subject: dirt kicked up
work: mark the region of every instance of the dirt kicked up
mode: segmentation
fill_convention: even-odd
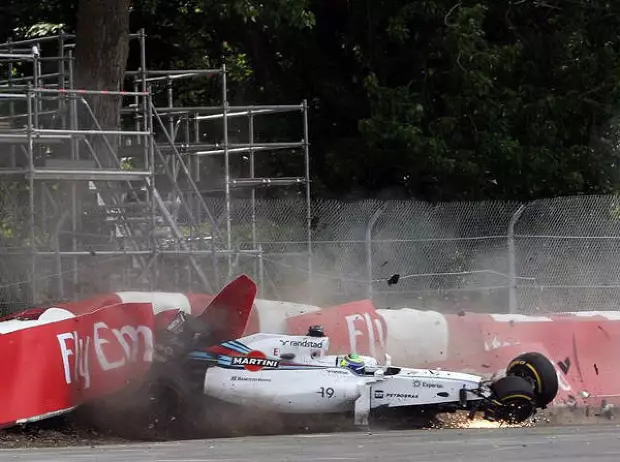
[[[109,423],[105,426],[100,425],[96,426],[91,424],[92,416],[83,411],[27,425],[0,430],[0,448],[89,446],[97,446],[126,443],[137,440],[121,436]],[[540,412],[532,421],[522,425],[530,427],[615,424],[619,414],[616,409],[596,410],[581,408],[557,408]],[[208,433],[198,436],[206,438],[216,436],[243,436],[261,434],[291,434],[314,433],[330,431],[355,431],[354,427],[343,422],[334,423],[334,419],[330,419],[329,426],[324,422],[309,424],[301,422],[297,425],[292,426],[275,423],[270,430],[263,429],[259,432],[250,430],[229,432],[225,435],[215,435]],[[496,428],[507,428],[500,425],[478,419],[471,421],[466,418],[466,413],[440,415],[436,422],[430,425],[413,428],[411,430],[437,430],[453,428],[467,429]],[[162,440],[166,438],[154,438],[153,441]]]
[[[76,422],[64,417],[59,417],[24,426],[11,427],[0,431],[0,448],[54,447],[77,446],[96,446],[107,444],[127,443],[127,440],[99,430],[92,428],[85,424]]]

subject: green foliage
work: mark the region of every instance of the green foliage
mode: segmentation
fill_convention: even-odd
[[[65,26],[64,24],[56,24],[45,22],[40,22],[33,25],[27,26],[16,27],[14,30],[18,36],[21,36],[25,38],[35,38],[42,37],[53,34],[57,34],[61,32]]]
[[[132,28],[145,27],[149,36],[149,67],[154,68],[206,68],[226,64],[231,76],[230,101],[236,104],[296,102],[307,97],[312,107],[311,123],[314,190],[319,195],[343,195],[358,191],[369,196],[388,190],[427,200],[526,199],[576,193],[605,193],[618,191],[618,111],[620,64],[620,3],[589,3],[581,0],[519,1],[477,0],[368,0],[355,2],[306,0],[136,0],[132,8]],[[61,23],[72,30],[76,0],[31,1],[14,2],[13,26],[22,35],[46,33]],[[204,80],[183,82],[178,103],[196,105],[214,103],[214,91]],[[286,134],[293,128],[280,124],[270,128]],[[283,167],[274,160],[273,168]]]
[[[600,31],[618,22],[607,7],[604,11],[569,2],[556,5],[531,2],[401,2],[389,9],[381,2],[374,2],[372,15],[377,24],[376,41],[358,53],[371,69],[365,85],[371,104],[370,114],[360,121],[360,131],[370,149],[363,163],[352,163],[376,190],[399,183],[408,194],[432,200],[445,200],[494,197],[507,198],[526,198],[584,192],[607,192],[617,188],[616,148],[594,148],[592,142],[597,130],[617,113],[619,54],[619,40],[609,29],[606,35]],[[385,34],[379,34],[380,23],[387,25]]]

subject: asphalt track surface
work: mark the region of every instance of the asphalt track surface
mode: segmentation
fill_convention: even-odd
[[[606,426],[447,430],[368,432],[288,436],[235,438],[151,444],[141,444],[72,448],[44,449],[0,449],[0,460],[39,462],[47,461],[182,462],[231,462],[235,461],[258,462],[366,461],[459,462],[530,462],[545,461],[618,462],[620,458],[620,426]]]

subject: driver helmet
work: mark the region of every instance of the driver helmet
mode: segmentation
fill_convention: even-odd
[[[310,337],[325,337],[325,334],[322,326],[320,325],[312,325],[314,326],[310,326],[308,331],[306,335]]]
[[[342,359],[339,366],[350,369],[355,372],[358,373],[364,372],[363,371],[365,364],[364,362],[357,353],[350,353]]]

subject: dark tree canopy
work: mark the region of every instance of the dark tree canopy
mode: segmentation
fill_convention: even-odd
[[[145,26],[149,37],[149,67],[214,67],[225,61],[234,71],[230,99],[235,103],[286,103],[307,98],[312,105],[311,128],[315,194],[340,196],[390,194],[433,200],[498,198],[521,199],[580,193],[605,193],[619,191],[620,181],[617,172],[617,124],[620,66],[620,3],[589,3],[581,0],[515,1],[481,0],[367,0],[363,1],[273,0],[135,0],[129,13],[129,0],[81,0],[76,11],[76,0],[10,0],[4,8],[0,34],[10,35],[12,29],[41,23],[62,24],[87,39],[78,45],[78,61],[102,60],[107,64],[90,76],[87,64],[82,77],[109,86],[119,75],[126,53],[123,33]],[[194,84],[188,84],[184,103],[199,104],[208,96]],[[94,24],[83,19],[94,14]],[[104,48],[114,57],[103,56]]]

